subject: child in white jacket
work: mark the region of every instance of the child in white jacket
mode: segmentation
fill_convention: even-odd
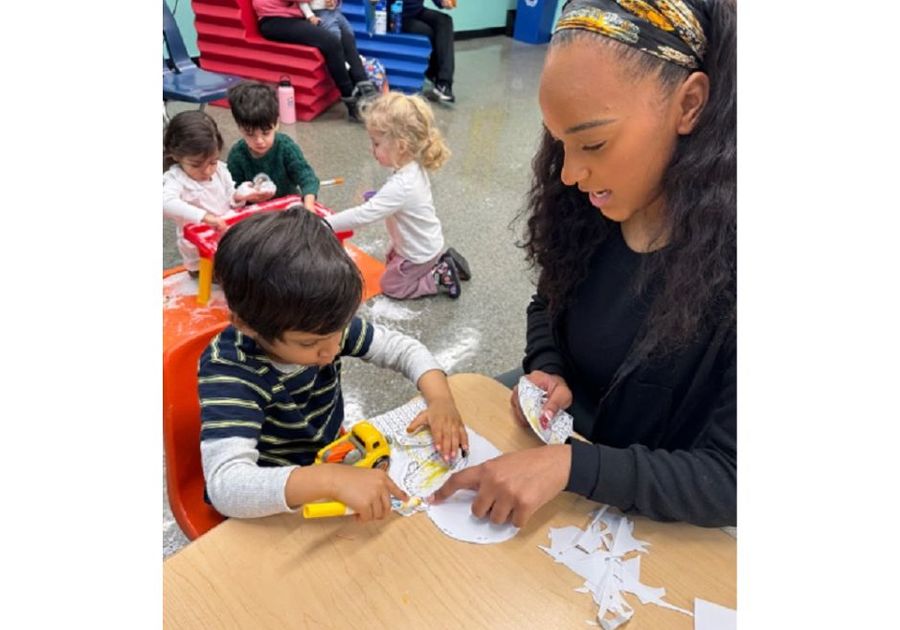
[[[385,221],[391,244],[386,261],[386,269],[380,283],[384,295],[398,299],[408,299],[445,292],[452,298],[458,298],[461,291],[460,280],[468,280],[471,276],[467,261],[452,248],[446,249],[440,221],[435,212],[427,170],[434,170],[443,165],[450,156],[450,151],[435,124],[430,106],[420,97],[390,91],[364,104],[363,118],[372,143],[374,156],[379,163],[394,168],[393,174],[377,193],[363,204],[328,217],[328,221],[336,232],[351,230],[381,220]]]
[[[164,134],[164,154],[163,205],[164,216],[175,221],[177,229],[177,243],[185,268],[196,278],[199,262],[199,255],[195,246],[183,238],[182,228],[187,223],[205,223],[223,231],[227,227],[223,217],[230,209],[243,205],[243,199],[235,193],[235,185],[225,163],[219,159],[223,144],[223,140],[213,119],[201,111],[187,111],[177,114],[170,122]]]

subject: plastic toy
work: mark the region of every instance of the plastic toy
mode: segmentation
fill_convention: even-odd
[[[390,461],[390,442],[381,432],[370,423],[363,421],[353,426],[350,432],[346,432],[333,442],[318,451],[314,464],[337,463],[367,468],[377,468],[387,471]],[[318,518],[350,514],[354,512],[341,502],[329,501],[328,502],[308,503],[303,506],[303,517],[308,518]]]
[[[210,296],[212,280],[213,260],[221,233],[213,227],[202,223],[189,223],[184,226],[183,230],[184,238],[197,247],[200,256],[197,301],[201,305],[205,305],[208,301]],[[225,222],[229,226],[260,212],[284,210],[291,206],[304,203],[302,197],[298,195],[289,195],[242,208],[224,216]],[[333,211],[317,202],[315,206],[315,213],[323,217],[333,215]],[[337,232],[338,239],[342,242],[353,235],[353,231]]]

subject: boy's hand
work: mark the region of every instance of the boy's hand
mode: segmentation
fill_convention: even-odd
[[[309,22],[314,25],[317,26],[321,23],[321,19],[317,16],[313,15],[308,18]]]
[[[452,398],[452,397],[432,399],[425,410],[419,413],[407,428],[407,433],[412,433],[426,425],[430,428],[436,449],[448,463],[456,457],[458,448],[468,453],[469,446],[467,433],[464,424]]]
[[[268,200],[274,196],[276,192],[270,191],[257,191],[255,190],[242,196],[243,195],[235,194],[235,199],[239,202],[243,201],[252,204],[260,203]]]
[[[311,212],[316,213],[315,206],[316,200],[316,196],[313,194],[307,194],[303,196],[303,203],[307,210]]]
[[[203,217],[202,222],[215,228],[220,231],[226,230],[228,226],[226,222],[223,218],[211,213],[207,212]]]
[[[258,191],[252,195],[252,199],[251,203],[260,203],[269,200],[275,196],[275,191]]]
[[[347,505],[355,511],[357,520],[364,522],[383,519],[391,513],[391,495],[405,501],[409,499],[408,495],[393,482],[384,470],[363,468],[339,464],[331,464],[331,484],[333,498]]]

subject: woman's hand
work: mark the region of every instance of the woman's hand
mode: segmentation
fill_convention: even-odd
[[[541,411],[541,418],[548,423],[560,409],[566,409],[572,404],[573,396],[565,380],[561,376],[549,374],[541,371],[535,370],[526,375],[529,380],[547,393],[547,400]],[[518,386],[514,386],[510,400],[515,417],[522,426],[529,426],[524,416],[519,403],[518,394]]]
[[[536,511],[562,491],[567,484],[571,461],[571,447],[567,445],[549,445],[506,454],[454,474],[432,497],[432,502],[439,503],[461,489],[477,490],[477,495],[472,505],[472,514],[478,518],[489,517],[491,522],[498,524],[510,521],[517,527],[522,527]]]
[[[215,228],[220,231],[226,230],[228,226],[225,220],[221,217],[209,212],[208,212],[203,216],[202,222]]]
[[[409,434],[426,425],[430,428],[436,450],[449,462],[457,455],[457,446],[464,451],[468,451],[468,436],[464,424],[451,396],[450,398],[435,398],[428,403],[427,409],[419,413],[406,429]]]
[[[404,501],[408,500],[408,495],[393,482],[384,470],[354,467],[340,464],[331,464],[329,484],[332,489],[330,493],[334,499],[345,504],[357,513],[357,520],[364,522],[383,519],[391,513],[391,495]]]

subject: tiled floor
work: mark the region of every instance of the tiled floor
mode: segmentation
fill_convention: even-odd
[[[469,259],[473,275],[457,301],[441,296],[405,302],[376,297],[363,307],[363,312],[373,320],[421,339],[449,372],[476,372],[493,375],[518,365],[525,345],[525,310],[533,288],[521,251],[514,244],[522,232],[520,224],[509,227],[523,203],[530,179],[530,163],[542,123],[536,98],[539,75],[546,47],[526,45],[502,36],[457,42],[455,91],[458,103],[451,107],[435,105],[436,116],[453,153],[451,160],[431,177],[435,203],[447,241]],[[346,122],[344,106],[338,104],[316,120],[280,128],[296,140],[321,179],[343,176],[347,183],[321,191],[320,201],[337,211],[358,204],[364,191],[379,187],[389,173],[375,162],[364,127]],[[355,361],[345,362],[344,385],[348,416],[371,416],[403,403],[415,394],[415,387],[398,374]],[[352,242],[382,259],[388,240],[383,225],[358,230]],[[163,499],[163,552],[166,557],[188,542],[173,520],[165,495]],[[239,136],[228,109],[207,108],[218,124],[225,141],[225,154]],[[164,266],[179,264],[172,224],[166,221]],[[175,102],[169,106],[170,115],[190,107]]]

